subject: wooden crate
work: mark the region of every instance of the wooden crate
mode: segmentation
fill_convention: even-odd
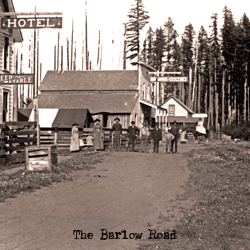
[[[29,146],[25,148],[26,164],[25,169],[30,171],[37,170],[42,170],[46,168],[50,170],[52,166],[57,164],[57,149],[56,145],[42,145],[38,146]]]

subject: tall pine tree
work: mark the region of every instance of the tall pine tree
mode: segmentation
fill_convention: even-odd
[[[141,0],[135,0],[135,3],[131,6],[133,6],[129,11],[128,18],[129,16],[129,20],[126,26],[126,37],[127,49],[130,53],[127,57],[131,62],[132,65],[137,65],[139,60],[140,60],[139,55],[140,57],[140,32],[145,26],[148,22],[149,17],[148,13],[149,12],[144,10],[144,5]],[[137,58],[136,62],[134,59],[136,59]]]
[[[153,67],[158,70],[161,71],[163,64],[164,53],[165,47],[165,38],[162,27],[160,27],[156,29],[155,36],[153,51]]]

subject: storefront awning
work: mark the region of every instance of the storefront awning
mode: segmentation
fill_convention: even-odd
[[[140,100],[140,104],[141,103],[148,106],[152,107],[156,109],[158,108],[158,106],[142,100]]]
[[[89,127],[89,124],[94,122],[92,117],[88,109],[59,109],[53,123],[52,122],[52,127],[57,128],[71,128],[73,123],[76,122],[79,124],[79,127]]]

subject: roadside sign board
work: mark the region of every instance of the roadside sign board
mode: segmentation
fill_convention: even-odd
[[[159,78],[155,77],[151,77],[150,80],[151,81],[156,82],[154,81],[163,82],[187,82],[188,80],[188,78],[186,77],[157,77]]]
[[[34,74],[0,74],[0,85],[10,85],[27,84],[34,84]]]
[[[34,29],[51,28],[55,28],[57,29],[62,28],[62,17],[33,17],[35,18],[29,17],[31,18],[2,18],[1,21],[1,28],[4,29]]]

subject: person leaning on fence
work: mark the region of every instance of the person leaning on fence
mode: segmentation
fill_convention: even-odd
[[[120,149],[120,140],[122,133],[122,125],[118,122],[120,122],[120,119],[117,117],[115,120],[115,122],[117,123],[113,124],[111,131],[111,137],[113,141],[113,149],[118,150]]]
[[[72,132],[71,136],[70,149],[71,152],[78,151],[80,150],[79,133],[77,126],[78,125],[79,125],[78,123],[74,122],[72,125]]]
[[[131,123],[131,126],[128,127],[128,133],[127,135],[129,140],[128,143],[128,151],[130,151],[130,146],[132,143],[132,152],[136,151],[134,150],[135,144],[136,139],[139,134],[139,129],[135,126],[135,122],[133,120]]]
[[[141,135],[141,150],[142,152],[146,152],[148,144],[149,130],[149,128],[146,122],[144,122],[143,124],[142,122]]]
[[[170,153],[171,146],[171,142],[174,138],[174,137],[166,128],[165,138],[166,152],[166,153]]]
[[[151,138],[152,138],[154,143],[153,146],[154,144],[153,149],[153,153],[158,153],[159,151],[159,142],[162,138],[162,131],[163,130],[159,129],[159,126],[157,122],[155,125],[155,127],[152,132],[151,134]]]

